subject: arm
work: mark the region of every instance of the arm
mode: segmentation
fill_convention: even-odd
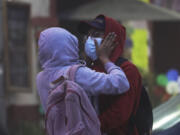
[[[75,80],[87,93],[91,95],[108,94],[120,94],[126,92],[129,88],[129,83],[124,73],[120,67],[114,65],[113,63],[109,62],[105,64],[105,68],[108,74],[96,72],[95,71],[90,69],[90,68],[85,67],[81,67],[77,70],[75,78]]]
[[[100,61],[103,63],[105,69],[108,74],[96,72],[95,71],[88,68],[87,67],[81,68],[76,72],[75,80],[85,91],[91,95],[106,94],[120,94],[126,92],[129,88],[129,84],[127,79],[124,73],[120,67],[116,66],[112,63],[110,62],[109,57],[109,56],[113,49],[116,44],[115,45],[114,41],[116,37],[115,33],[109,33],[105,38],[99,47],[98,47],[96,39],[95,42],[94,40],[96,47],[96,52]]]

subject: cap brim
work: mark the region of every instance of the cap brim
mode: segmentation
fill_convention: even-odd
[[[87,34],[87,32],[88,32],[90,28],[95,28],[96,29],[103,30],[105,29],[93,21],[81,21],[78,26],[78,32],[82,34]]]

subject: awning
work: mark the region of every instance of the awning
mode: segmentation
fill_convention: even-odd
[[[154,21],[173,20],[180,20],[180,14],[174,11],[170,10],[150,4],[145,3],[140,1],[132,0],[96,0],[98,1],[91,2],[81,6],[71,12],[71,13],[68,17],[69,19],[78,20],[87,20],[92,19],[99,14],[104,14],[118,20],[124,21],[129,20],[141,20]]]

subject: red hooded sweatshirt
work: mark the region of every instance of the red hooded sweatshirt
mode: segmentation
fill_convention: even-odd
[[[125,73],[130,84],[130,88],[129,91],[121,95],[115,95],[117,96],[111,95],[100,95],[99,98],[99,105],[100,113],[99,117],[101,124],[101,128],[102,132],[108,133],[108,135],[128,135],[128,131],[130,128],[128,123],[131,115],[136,113],[137,108],[139,103],[140,96],[142,84],[141,83],[141,76],[138,70],[135,65],[128,61],[125,61],[121,66],[121,67]],[[111,57],[110,55],[110,60],[115,63],[120,56],[122,55],[125,41],[126,37],[126,32],[124,27],[119,23],[113,19],[105,16],[103,15],[105,18],[105,37],[108,33],[113,32],[115,32],[117,36],[115,40],[119,43],[118,44],[112,53]],[[103,70],[103,64],[102,66],[100,62],[96,62],[95,65],[94,69],[97,71],[101,72],[105,72],[104,68]],[[133,134],[131,135],[138,135],[137,129],[135,128],[131,133]]]

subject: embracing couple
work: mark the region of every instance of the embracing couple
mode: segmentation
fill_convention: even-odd
[[[139,102],[142,84],[141,83],[141,76],[135,65],[126,60],[119,66],[117,63],[122,56],[126,37],[126,32],[125,27],[115,20],[109,17],[102,15],[100,15],[91,21],[83,21],[79,24],[78,29],[79,32],[84,35],[83,41],[83,52],[80,53],[79,49],[78,40],[73,34],[62,28],[52,27],[54,28],[49,28],[41,32],[38,43],[38,50],[39,60],[43,70],[37,76],[37,88],[44,111],[48,112],[48,102],[49,95],[53,89],[57,87],[56,82],[59,86],[63,82],[61,77],[65,75],[73,65],[80,65],[74,74],[74,81],[87,95],[87,100],[91,101],[93,108],[96,112],[97,118],[100,123],[99,129],[100,133],[97,130],[97,135],[101,134],[112,135],[128,135],[130,129],[132,135],[139,135],[136,127],[131,129],[129,126],[129,120],[132,114],[136,113]],[[51,130],[62,126],[55,122],[50,125]],[[83,55],[85,61],[79,59],[79,55]],[[58,135],[53,130],[50,134]],[[64,121],[67,125],[67,120]]]

